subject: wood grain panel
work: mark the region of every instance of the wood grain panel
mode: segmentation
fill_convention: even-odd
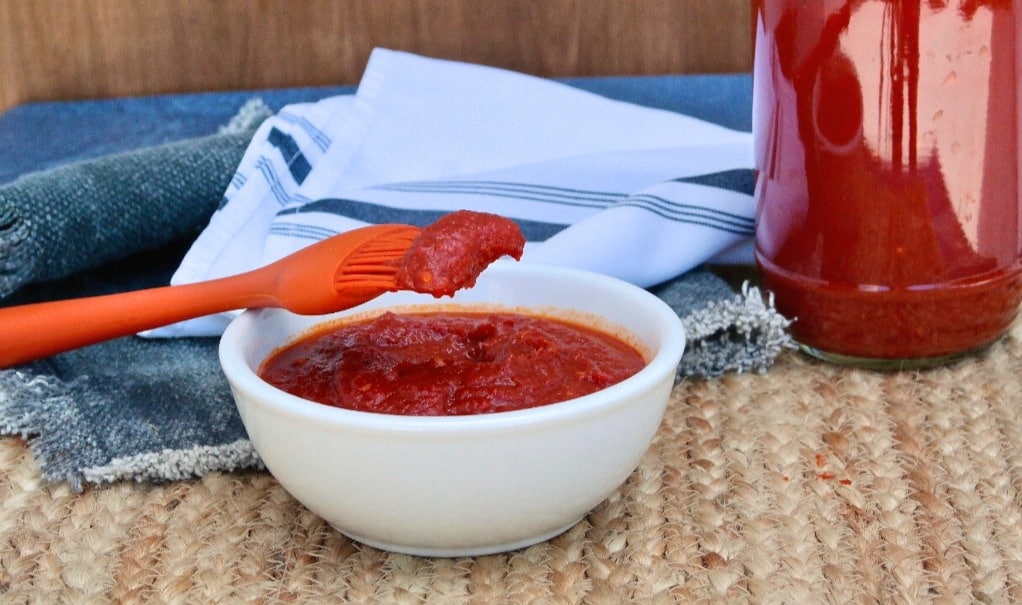
[[[0,109],[32,100],[87,98],[158,93],[357,83],[372,47],[382,46],[440,57],[484,63],[545,76],[644,74],[744,71],[750,69],[749,0],[107,0],[0,0]]]

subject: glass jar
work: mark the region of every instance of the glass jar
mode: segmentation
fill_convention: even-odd
[[[773,293],[778,310],[793,320],[792,335],[806,352],[831,361],[869,367],[910,367],[942,363],[986,346],[1007,331],[1022,300],[1022,250],[1020,202],[1018,70],[1022,67],[1017,40],[1022,24],[1016,0],[753,0],[755,38],[753,120],[757,173],[756,255],[764,287]]]

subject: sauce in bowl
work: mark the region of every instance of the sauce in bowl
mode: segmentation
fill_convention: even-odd
[[[386,313],[374,318],[319,329],[270,355],[258,370],[260,377],[280,389],[312,401],[353,410],[399,415],[438,416],[481,414],[522,409],[568,400],[598,391],[630,377],[645,366],[646,360],[633,346],[610,334],[558,319],[509,312],[480,313],[462,312]]]

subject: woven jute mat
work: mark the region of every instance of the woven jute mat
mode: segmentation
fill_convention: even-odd
[[[155,486],[120,484],[76,494],[63,485],[45,485],[25,445],[17,439],[0,440],[0,603],[256,602],[509,603],[973,603],[1005,603],[1022,601],[1022,329],[1018,323],[1007,337],[980,356],[938,370],[886,373],[841,369],[787,352],[767,374],[685,381],[677,387],[657,440],[627,483],[574,528],[549,542],[502,555],[455,559],[428,559],[383,552],[345,539],[299,505],[267,473],[214,474],[198,480]]]

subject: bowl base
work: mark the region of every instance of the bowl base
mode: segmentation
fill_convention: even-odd
[[[381,541],[366,537],[331,524],[334,529],[349,538],[366,545],[385,551],[424,557],[437,557],[446,558],[480,556],[501,553],[527,547],[548,540],[565,532],[571,528],[585,517],[584,515],[571,522],[553,530],[527,538],[495,544],[476,545],[463,547],[455,546],[440,546],[436,547],[420,545],[397,544]]]

